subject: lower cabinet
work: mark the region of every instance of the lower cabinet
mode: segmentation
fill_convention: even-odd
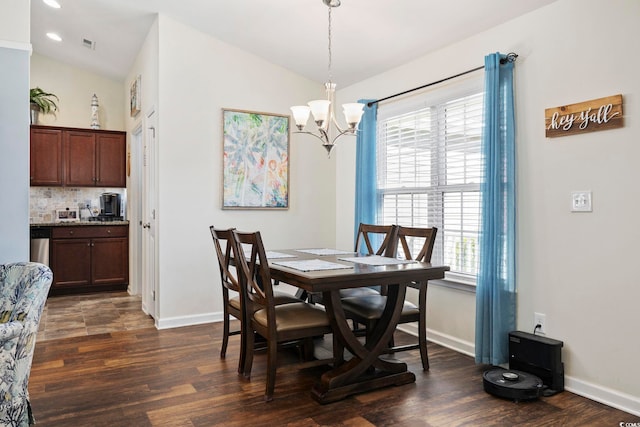
[[[91,226],[66,226],[54,227],[52,231],[51,248],[51,267],[54,277],[50,293],[51,295],[89,292],[122,290],[126,290],[128,283],[128,225],[104,226]]]

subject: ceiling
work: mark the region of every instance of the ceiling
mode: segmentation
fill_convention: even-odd
[[[320,83],[328,79],[328,9],[321,0],[58,0],[62,8],[52,9],[39,0],[31,0],[31,41],[34,52],[123,82],[157,14],[164,14],[214,37]],[[543,6],[557,0],[438,0],[342,0],[342,6],[332,9],[332,79],[343,87],[365,79]],[[56,32],[64,39],[59,44],[48,39],[44,34],[50,31]],[[95,42],[95,49],[83,46],[83,38]]]

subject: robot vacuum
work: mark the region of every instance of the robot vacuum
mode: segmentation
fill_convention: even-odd
[[[543,381],[535,375],[517,370],[509,370],[499,368],[490,370],[484,372],[483,377],[484,390],[490,394],[503,398],[518,401],[533,400],[541,396],[544,389]]]

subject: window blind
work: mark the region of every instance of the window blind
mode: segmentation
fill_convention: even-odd
[[[480,184],[482,177],[481,137],[483,96],[480,79],[475,79],[475,84],[466,83],[463,88],[452,86],[439,92],[437,97],[426,95],[417,104],[415,100],[407,102],[403,109],[402,100],[384,113],[385,106],[380,106],[381,116],[378,121],[378,164],[379,216],[381,223],[421,227],[438,227],[438,232],[432,262],[448,264],[454,273],[475,276],[477,272],[480,204]],[[423,242],[415,242],[416,248]]]

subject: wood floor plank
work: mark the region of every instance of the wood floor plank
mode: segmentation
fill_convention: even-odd
[[[320,406],[310,395],[310,388],[326,368],[284,369],[278,371],[274,402],[263,402],[266,373],[266,353],[258,352],[255,356],[251,380],[247,380],[237,374],[238,337],[231,338],[226,359],[219,359],[221,324],[210,324],[164,330],[151,328],[43,341],[36,344],[30,383],[31,401],[39,426],[142,426],[200,427],[219,426],[343,426],[348,427],[397,426],[516,425],[530,426],[617,425],[621,422],[640,422],[639,418],[567,392],[529,402],[517,403],[488,395],[482,388],[482,372],[486,367],[476,365],[471,358],[431,343],[429,347],[431,370],[423,372],[418,352],[405,352],[394,356],[407,363],[417,377],[416,383],[354,396],[335,403]],[[283,366],[297,361],[297,355],[291,350],[281,352],[280,361]]]

